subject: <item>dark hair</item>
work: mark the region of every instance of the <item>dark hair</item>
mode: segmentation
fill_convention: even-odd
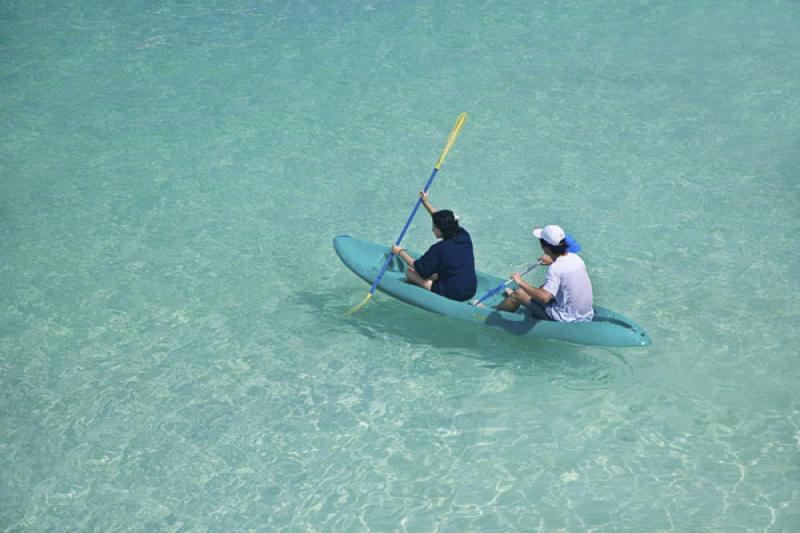
[[[434,226],[440,230],[444,239],[450,239],[455,237],[459,233],[460,229],[459,224],[452,211],[448,210],[437,210],[432,216]]]
[[[557,246],[552,245],[543,239],[539,239],[541,246],[550,250],[554,256],[558,257],[565,254],[568,249],[568,245],[563,238]]]

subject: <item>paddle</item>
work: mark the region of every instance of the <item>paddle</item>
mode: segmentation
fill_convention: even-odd
[[[423,191],[427,192],[457,137],[464,122],[469,115],[465,112],[460,114],[448,137],[447,142],[439,158],[438,159],[428,180],[424,187]],[[354,313],[367,304],[372,297],[386,270],[391,261],[394,257],[394,253],[389,253],[386,260],[372,284],[370,289],[364,300],[350,309],[348,314]],[[418,198],[411,213],[406,222],[395,244],[400,245],[422,201],[421,198]]]
[[[475,301],[472,305],[475,306],[479,305],[480,303],[493,296],[513,282],[513,279],[510,278],[489,291],[485,294],[479,299]],[[536,263],[529,266],[521,275],[521,277],[532,271],[543,263],[540,261]]]

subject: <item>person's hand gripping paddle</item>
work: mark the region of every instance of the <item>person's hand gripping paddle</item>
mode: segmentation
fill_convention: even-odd
[[[498,285],[486,293],[478,299],[472,302],[472,306],[477,306],[489,298],[495,295],[514,281],[512,277],[504,282]],[[519,275],[523,276],[532,271],[543,263],[540,260],[539,262],[531,265],[523,272]]]

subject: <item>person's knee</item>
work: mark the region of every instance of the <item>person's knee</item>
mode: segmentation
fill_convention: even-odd
[[[518,288],[512,293],[512,297],[515,303],[520,304],[525,303],[527,294],[526,294],[524,290],[520,288]]]
[[[416,272],[409,269],[406,273],[406,278],[409,282],[417,285],[422,287],[430,289],[432,282],[424,279]]]

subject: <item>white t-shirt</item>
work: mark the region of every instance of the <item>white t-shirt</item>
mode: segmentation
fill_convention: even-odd
[[[567,255],[561,256],[548,268],[545,284],[541,287],[556,298],[545,310],[549,317],[554,320],[567,322],[592,320],[594,313],[592,306],[593,295],[592,286],[584,262],[577,254],[569,253]]]

